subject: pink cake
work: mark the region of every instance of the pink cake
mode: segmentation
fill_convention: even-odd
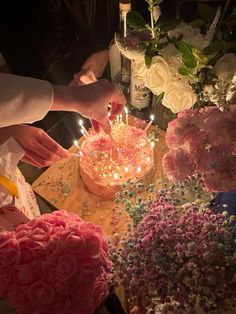
[[[80,172],[82,180],[89,191],[105,199],[111,199],[115,197],[116,192],[118,192],[123,184],[127,182],[129,179],[136,183],[141,182],[146,183],[150,181],[153,175],[154,163],[154,150],[150,140],[145,130],[140,129],[133,126],[127,125],[123,123],[113,124],[111,136],[104,133],[99,134],[92,132],[88,138],[81,144],[82,155],[80,165]]]

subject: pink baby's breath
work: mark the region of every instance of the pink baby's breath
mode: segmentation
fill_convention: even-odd
[[[200,209],[191,203],[176,207],[173,200],[168,191],[163,190],[156,193],[151,201],[146,204],[146,215],[130,232],[123,241],[124,249],[115,258],[115,262],[120,277],[128,286],[129,290],[132,313],[155,313],[156,305],[162,303],[168,306],[166,313],[195,313],[194,307],[198,303],[205,312],[223,305],[225,301],[230,300],[236,296],[235,265],[235,236],[231,231],[232,226],[223,214],[216,214],[206,207]]]

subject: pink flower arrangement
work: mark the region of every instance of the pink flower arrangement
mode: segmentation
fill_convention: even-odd
[[[195,313],[195,306],[199,304],[205,313],[212,309],[218,308],[236,297],[236,276],[235,272],[236,258],[235,233],[231,231],[235,229],[235,216],[227,217],[222,214],[216,214],[206,208],[200,208],[190,203],[176,207],[170,191],[163,190],[154,194],[152,200],[141,203],[146,213],[141,221],[131,229],[127,236],[123,240],[123,247],[121,251],[114,250],[113,254],[119,280],[123,281],[127,285],[129,292],[131,313],[137,314],[150,313],[155,313],[156,307],[162,304],[166,309],[165,313],[177,314],[188,313]],[[220,313],[225,313],[223,309]]]
[[[100,227],[88,222],[84,222],[75,214],[64,211],[56,211],[51,214],[46,214],[17,227],[15,231],[0,233],[0,298],[7,299],[12,307],[20,314],[54,314],[92,314],[108,294],[109,282],[111,275],[111,262],[108,258],[108,245],[103,231]]]
[[[169,123],[166,135],[166,143],[169,150],[164,156],[162,162],[164,171],[168,178],[173,181],[182,181],[189,178],[194,174],[198,173],[202,175],[204,186],[207,191],[215,192],[232,190],[236,188],[236,113],[235,109],[236,105],[233,105],[230,111],[223,112],[215,107],[206,107],[200,111],[196,110],[187,110],[178,114],[177,118]]]

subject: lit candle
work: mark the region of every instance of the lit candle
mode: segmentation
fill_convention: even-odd
[[[77,147],[78,147],[78,141],[76,140],[74,140],[73,144]]]
[[[114,173],[114,179],[117,180],[118,180],[119,177],[118,173]]]
[[[153,140],[151,143],[151,147],[153,150],[155,146],[155,142]]]
[[[151,159],[149,155],[147,158],[147,162],[150,162]]]
[[[150,121],[146,127],[145,130],[146,132],[148,130],[154,120],[154,118],[155,118],[153,114],[151,114],[150,119]]]
[[[137,172],[141,172],[141,166],[138,166],[137,168]]]
[[[83,136],[87,139],[88,137],[83,128],[80,129],[82,130],[80,130]]]
[[[79,124],[81,127],[81,129],[83,129],[85,134],[86,134],[88,138],[89,134],[85,127],[83,125],[83,120],[81,119],[79,120]]]
[[[128,173],[128,168],[127,165],[124,169],[125,173]]]
[[[77,151],[82,158],[83,152],[82,154],[81,148],[80,148],[77,140],[74,140],[73,143],[76,147],[77,149]]]
[[[128,124],[128,108],[126,107],[123,109],[125,110],[126,124],[127,126]]]

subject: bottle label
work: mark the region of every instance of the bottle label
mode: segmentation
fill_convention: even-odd
[[[137,78],[133,77],[131,77],[130,92],[131,98],[130,96],[131,101],[131,105],[136,108],[141,109],[147,107],[150,103],[151,97],[151,93],[149,89],[145,87],[144,82],[141,80]]]

